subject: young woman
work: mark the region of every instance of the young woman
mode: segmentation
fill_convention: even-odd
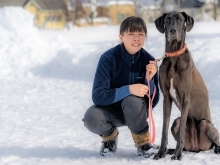
[[[92,97],[94,104],[86,112],[83,120],[85,125],[88,130],[102,137],[102,145],[99,154],[104,155],[107,149],[111,152],[116,152],[117,146],[117,137],[119,133],[117,127],[126,126],[130,129],[133,139],[139,155],[145,155],[152,146],[149,142],[148,121],[147,123],[148,98],[146,95],[149,89],[149,86],[146,80],[147,75],[149,75],[151,97],[153,92],[153,88],[156,87],[156,94],[153,103],[153,107],[158,103],[159,99],[158,76],[156,63],[151,55],[147,51],[142,48],[145,42],[147,34],[147,30],[145,22],[139,17],[132,16],[125,19],[121,24],[119,37],[122,43],[108,50],[100,57],[93,84]]]

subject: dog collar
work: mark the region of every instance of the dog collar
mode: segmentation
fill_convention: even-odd
[[[167,57],[171,57],[178,56],[184,53],[187,48],[187,47],[186,43],[183,48],[175,52],[170,53],[166,52],[165,53],[166,58]]]

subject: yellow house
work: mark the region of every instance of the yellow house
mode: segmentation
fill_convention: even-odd
[[[135,9],[134,2],[132,1],[120,1],[110,0],[106,3],[100,4],[96,7],[97,16],[93,19],[93,26],[102,25],[110,25],[108,24],[115,25],[120,24],[125,18],[135,15]],[[90,4],[88,4],[84,3],[83,5],[82,3],[83,12],[84,10],[85,15],[80,18],[76,21],[76,25],[81,26],[89,26],[89,24],[87,20],[85,19],[86,15],[88,17],[90,13]]]
[[[24,8],[28,11],[34,14],[35,14],[35,18],[34,23],[37,27],[41,28],[50,29],[61,29],[65,27],[66,25],[66,14],[67,12],[65,3],[61,0],[30,0],[25,3]]]
[[[111,20],[111,24],[114,25],[119,24],[126,18],[130,16],[134,16],[135,14],[135,9],[134,2],[130,1],[110,1],[108,4],[108,14]]]

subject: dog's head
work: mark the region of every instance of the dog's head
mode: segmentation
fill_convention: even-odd
[[[165,13],[161,16],[155,20],[155,24],[159,32],[164,33],[165,31],[166,38],[169,42],[173,42],[174,41],[178,42],[183,38],[181,37],[185,36],[186,31],[189,32],[193,27],[194,23],[194,19],[188,15],[184,12],[178,12],[172,11],[174,12],[166,13]]]

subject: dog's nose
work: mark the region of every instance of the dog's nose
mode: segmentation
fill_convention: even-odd
[[[176,31],[173,27],[170,31],[170,33],[174,34],[175,32],[176,34]]]

